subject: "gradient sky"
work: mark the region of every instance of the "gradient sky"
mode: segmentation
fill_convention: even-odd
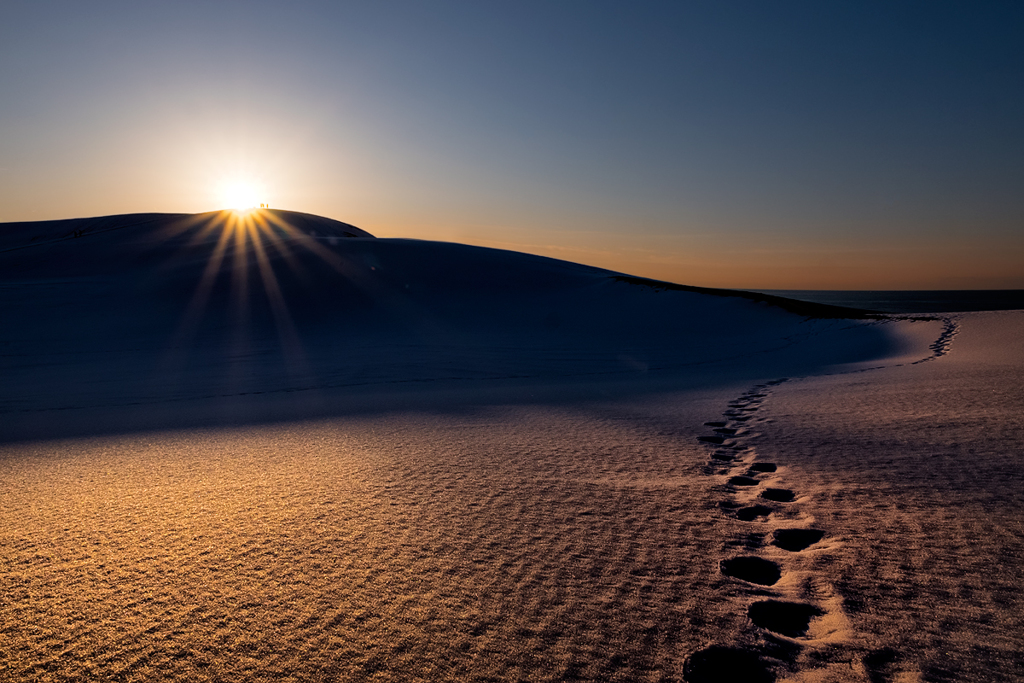
[[[197,212],[221,208],[221,186],[236,179],[257,183],[270,206],[333,217],[385,237],[440,239],[539,253],[686,284],[746,288],[861,289],[1024,288],[1024,2],[603,2],[594,0],[375,2],[105,2],[5,0],[0,6],[0,222],[143,212]]]

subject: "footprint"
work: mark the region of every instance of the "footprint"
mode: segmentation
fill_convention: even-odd
[[[763,462],[753,463],[748,470],[751,472],[764,473],[768,473],[777,471],[777,465],[773,463]]]
[[[751,477],[739,475],[741,476],[732,476],[728,481],[729,484],[735,486],[754,486],[760,483],[758,480]]]
[[[709,422],[705,422],[703,426],[716,427],[720,428],[722,427],[726,427],[727,423],[720,421],[711,421]]]
[[[720,564],[721,571],[724,575],[761,585],[770,586],[775,584],[781,577],[781,572],[778,564],[769,560],[752,556],[742,556],[723,560]]]
[[[714,429],[714,433],[726,436],[732,436],[736,434],[738,430],[734,428],[726,428],[718,428]]]
[[[779,488],[766,488],[761,494],[762,497],[768,500],[779,502],[790,502],[794,500],[795,496],[791,490]]]
[[[772,600],[767,600],[753,603],[748,610],[748,614],[755,625],[778,634],[790,637],[798,637],[806,633],[811,619],[824,614],[823,610],[810,604]]]
[[[685,661],[683,674],[684,680],[690,683],[718,683],[722,681],[735,681],[739,683],[773,683],[776,678],[757,653],[743,648],[713,645],[693,653]]]
[[[715,452],[711,457],[716,460],[725,461],[731,461],[735,460],[735,456],[727,453],[721,452]]]
[[[696,438],[699,442],[717,445],[720,445],[724,443],[725,439],[723,436],[700,436]]]
[[[785,550],[794,552],[801,551],[821,540],[824,535],[824,531],[815,529],[780,529],[773,532],[774,539],[772,544]]]
[[[766,506],[760,505],[755,505],[751,506],[745,507],[737,511],[737,518],[742,521],[752,521],[761,517],[767,517],[772,511],[772,509]]]

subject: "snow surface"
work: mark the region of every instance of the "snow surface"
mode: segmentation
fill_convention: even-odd
[[[785,569],[794,595],[805,597],[831,592],[842,599],[835,605],[850,630],[840,641],[846,654],[818,657],[818,665],[830,659],[832,671],[845,669],[851,653],[858,653],[872,680],[1016,681],[1024,670],[1024,492],[1024,311],[957,314],[947,319],[953,331],[947,354],[923,363],[892,364],[875,371],[804,379],[782,384],[767,403],[751,444],[760,460],[776,462],[786,468],[764,485],[792,488],[801,498],[785,513],[793,518],[765,520],[763,527],[798,525],[825,529],[827,539],[807,553],[786,558]],[[811,649],[822,652],[826,638],[812,639]]]
[[[548,391],[576,399],[599,392],[646,392],[663,388],[719,386],[732,382],[813,372],[832,365],[892,355],[900,341],[879,321],[811,320],[763,302],[684,291],[598,269],[530,255],[446,243],[374,238],[352,226],[302,214],[262,210],[242,230],[231,214],[129,216],[18,224],[0,231],[1,292],[3,385],[0,391],[1,438],[27,438],[143,428],[306,417],[421,403],[436,408],[454,402],[532,400]]]
[[[663,680],[1014,681],[1021,670],[1022,407],[1024,313],[974,314],[943,320],[844,319],[770,299],[681,288],[536,256],[443,243],[377,239],[344,223],[276,210],[260,214],[260,248],[241,240],[228,215],[118,217],[0,226],[0,441],[0,548],[0,678],[14,680]]]

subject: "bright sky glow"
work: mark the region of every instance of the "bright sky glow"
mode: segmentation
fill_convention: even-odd
[[[347,221],[381,237],[434,239],[521,250],[692,285],[774,289],[1024,288],[1024,49],[1024,3],[832,3],[739,1],[625,3],[585,0],[482,3],[466,0],[372,3],[254,0],[240,12],[236,3],[54,0],[46,3],[7,3],[0,19],[0,222],[144,212],[197,212],[263,204]]]
[[[220,192],[221,208],[243,211],[259,207],[266,202],[260,189],[253,182],[232,181],[224,184]]]

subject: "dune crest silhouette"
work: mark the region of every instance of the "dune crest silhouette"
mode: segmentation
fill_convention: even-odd
[[[14,426],[0,438],[188,424],[201,420],[250,421],[394,406],[397,395],[421,403],[425,392],[442,389],[452,394],[445,401],[425,400],[433,408],[481,400],[473,392],[504,393],[501,400],[553,400],[553,394],[590,395],[598,383],[607,391],[648,392],[680,384],[706,387],[755,372],[778,376],[888,354],[894,342],[878,324],[857,311],[753,294],[674,285],[535,255],[442,242],[380,238],[350,224],[304,213],[262,209],[243,213],[141,214],[6,224],[0,230],[0,261],[6,295],[1,303],[8,330],[3,406]]]

